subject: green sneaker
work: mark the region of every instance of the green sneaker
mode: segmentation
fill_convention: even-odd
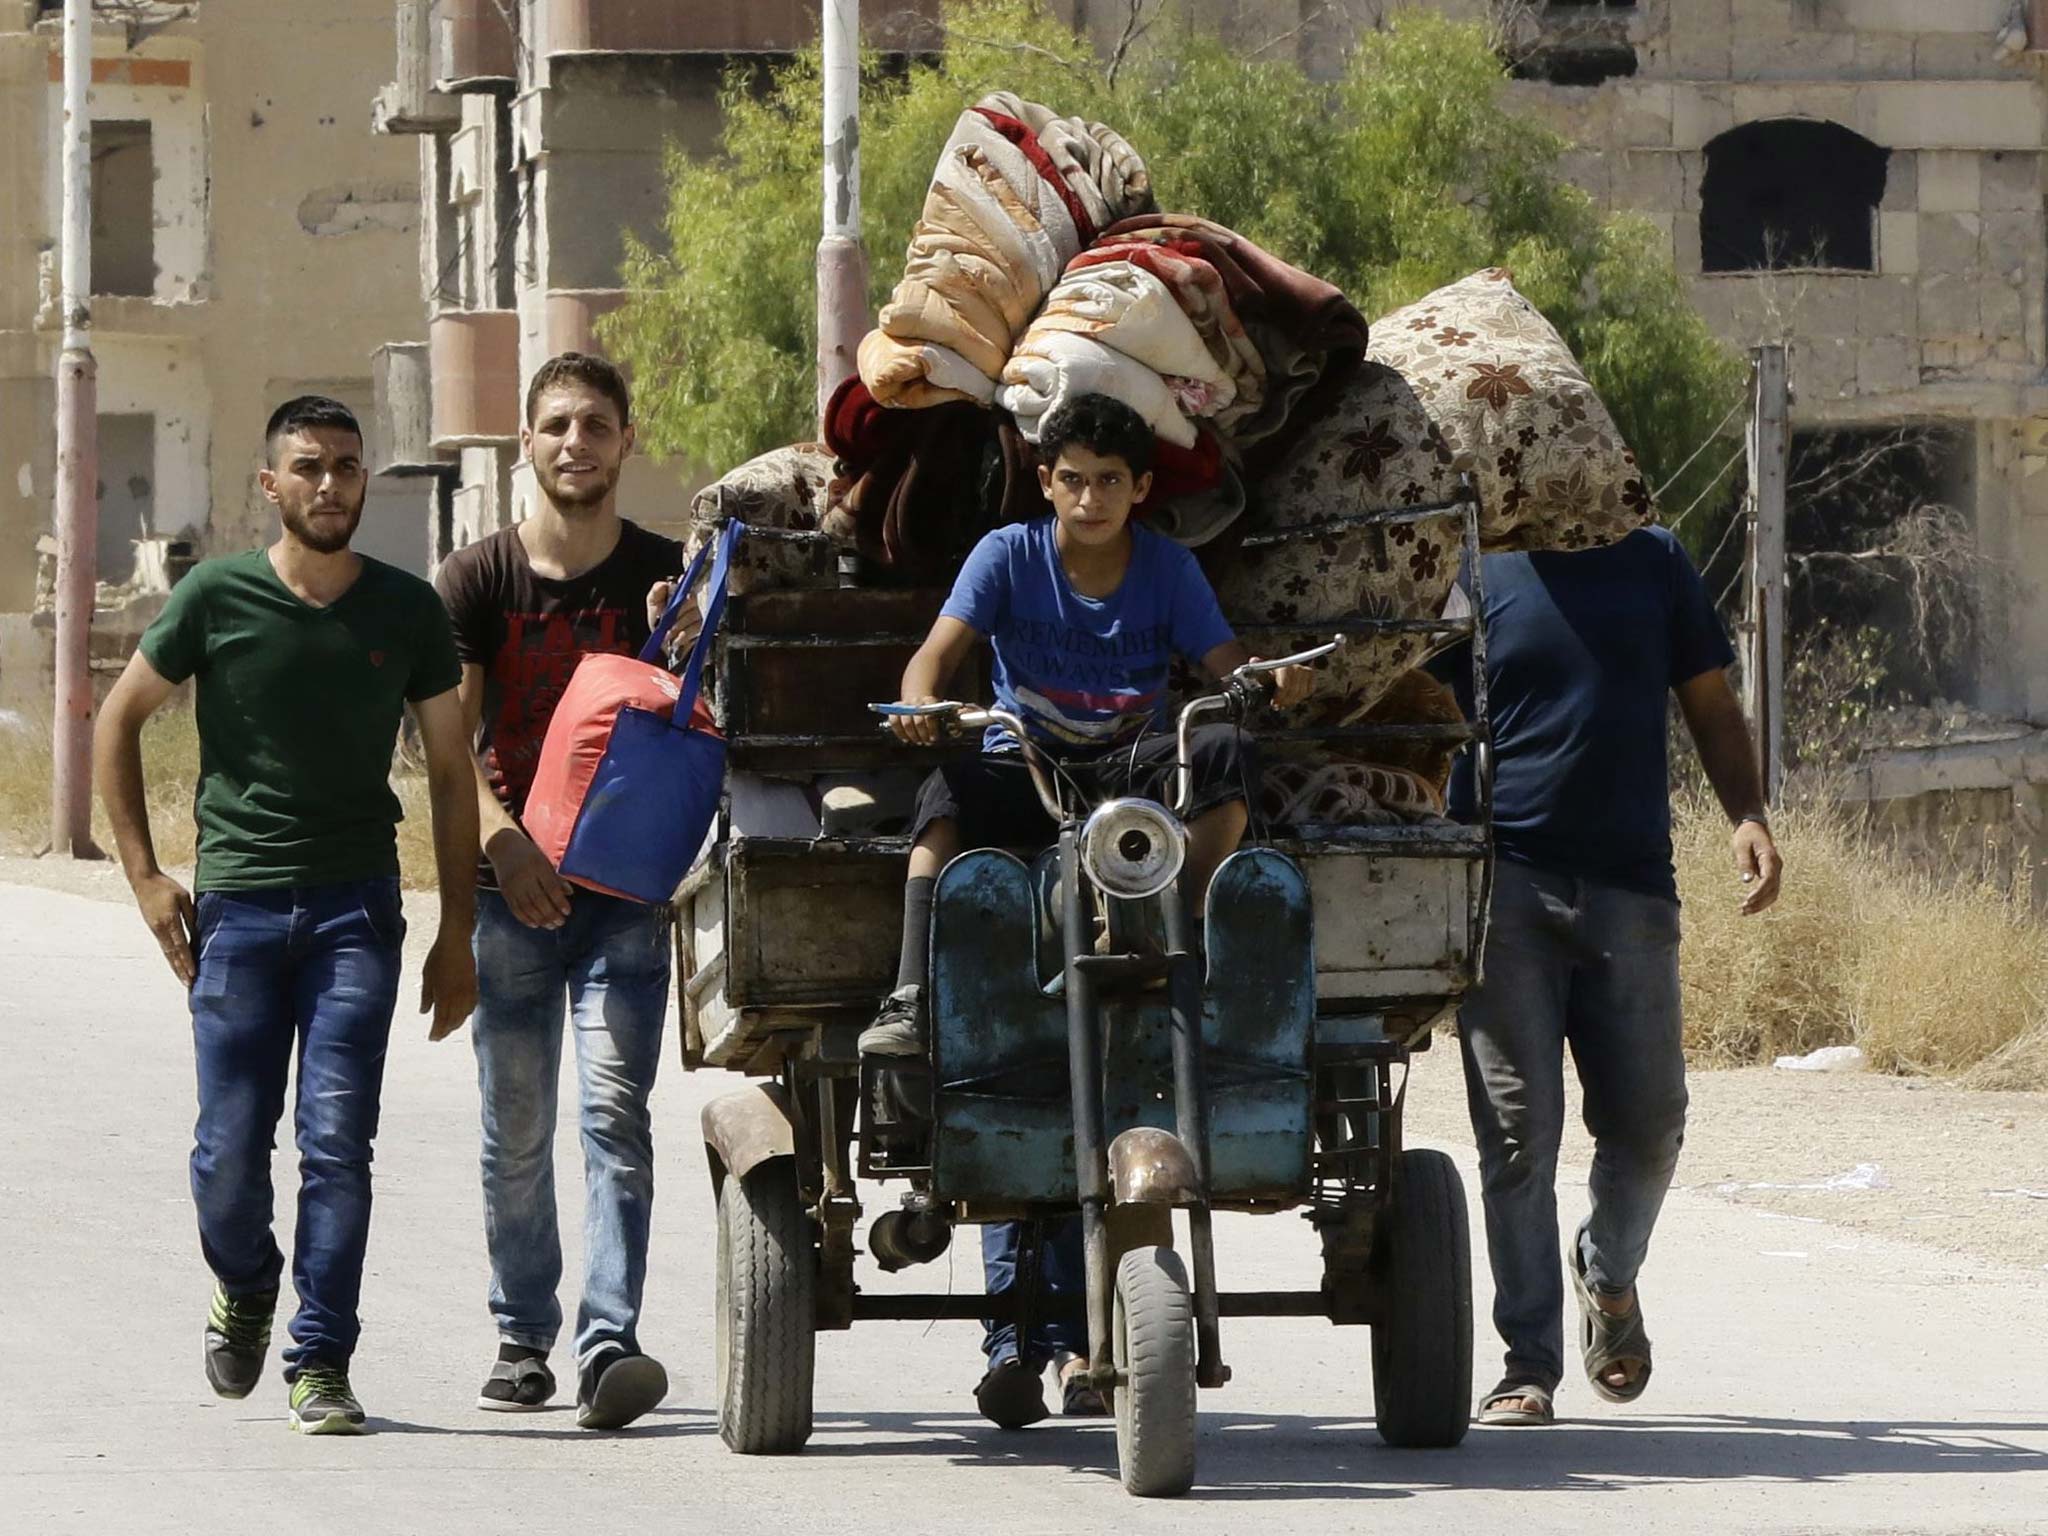
[[[269,1345],[278,1292],[275,1288],[251,1295],[230,1296],[216,1286],[204,1335],[204,1360],[207,1379],[218,1396],[233,1399],[246,1398],[260,1377]]]
[[[365,1420],[364,1411],[352,1392],[345,1370],[317,1362],[309,1362],[301,1367],[291,1386],[289,1422],[296,1432],[307,1434],[357,1434],[363,1431]]]

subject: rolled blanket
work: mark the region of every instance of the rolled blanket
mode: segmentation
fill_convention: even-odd
[[[1176,214],[1150,214],[1121,221],[1104,232],[1102,243],[1135,239],[1179,249],[1179,242],[1191,242],[1218,273],[1245,332],[1263,360],[1267,382],[1266,396],[1258,410],[1233,423],[1229,438],[1255,474],[1283,450],[1302,421],[1313,419],[1318,408],[1309,391],[1331,391],[1357,368],[1368,343],[1368,326],[1354,304],[1337,288],[1278,259],[1238,234],[1202,218]]]
[[[1084,243],[1112,224],[1154,208],[1149,173],[1142,158],[1121,136],[1104,124],[1057,116],[1049,107],[1024,100],[1009,92],[997,92],[983,98],[976,108],[986,114],[1014,119],[1029,129],[1059,169],[1069,189],[1082,201],[1093,227]]]
[[[1114,262],[1070,270],[1054,288],[1026,334],[1027,338],[1043,330],[1058,330],[1088,336],[1169,378],[1182,377],[1210,386],[1200,397],[1200,409],[1183,408],[1188,415],[1212,416],[1235,400],[1235,387],[1168,286],[1159,277],[1130,262]]]
[[[972,148],[995,168],[1059,249],[1062,267],[1087,244],[1093,232],[1077,218],[1062,178],[1045,174],[1050,159],[1035,155],[981,111],[963,112],[940,155],[941,166],[963,149]]]
[[[1140,240],[1101,241],[1071,262],[1062,282],[1084,271],[1106,266],[1136,265],[1164,282],[1232,387],[1235,399],[1215,413],[1216,426],[1226,430],[1260,410],[1266,395],[1265,364],[1232,307],[1222,279],[1216,268],[1199,254],[1201,247],[1191,240],[1161,244]]]
[[[1143,417],[1159,437],[1181,448],[1194,447],[1196,431],[1157,372],[1094,339],[1061,330],[1029,333],[1004,369],[997,401],[1012,414],[1025,439],[1036,443],[1044,417],[1068,398],[1091,393],[1106,394],[1125,403]]]
[[[972,266],[956,259],[950,252],[914,246],[893,299],[879,311],[878,328],[898,343],[927,342],[947,347],[991,381],[999,375],[1011,349],[1012,334],[1006,317],[986,296]]]
[[[878,329],[868,332],[860,344],[857,359],[860,376],[878,402],[899,407],[924,408],[964,399],[984,406],[993,398],[996,381],[949,347],[933,343],[903,342]]]

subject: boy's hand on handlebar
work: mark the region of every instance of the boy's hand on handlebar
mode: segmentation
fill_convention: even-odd
[[[911,745],[928,746],[939,743],[944,716],[925,714],[921,715],[894,715],[886,717],[888,728],[901,740]],[[922,706],[941,702],[934,696],[930,695],[904,696],[898,702],[903,705]]]
[[[1265,676],[1271,690],[1271,706],[1276,709],[1289,708],[1305,700],[1313,687],[1314,675],[1308,666],[1296,665],[1282,668]],[[1254,663],[1263,658],[1253,657]]]

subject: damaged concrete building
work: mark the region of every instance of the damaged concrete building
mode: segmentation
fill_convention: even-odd
[[[2048,540],[2048,242],[2044,237],[2043,149],[2048,146],[2048,4],[1992,0],[1602,0],[1598,3],[1494,5],[1527,103],[1578,143],[1569,172],[1607,206],[1641,212],[1669,230],[1673,256],[1709,326],[1735,347],[1784,340],[1791,351],[1795,477],[1826,484],[1830,467],[1856,464],[1885,441],[1914,440],[1903,496],[1954,507],[1982,555],[1975,639],[1914,680],[1925,702],[1938,694],[1968,708],[1927,712],[1853,763],[1848,793],[1869,803],[1874,821],[1923,846],[1990,853],[2005,868],[2048,869]],[[1811,532],[1853,550],[1856,512],[1840,495],[1810,503]],[[1896,624],[1903,616],[1882,606],[1830,618]]]
[[[2048,857],[2048,581],[2048,262],[2041,159],[2048,144],[2048,3],[1952,0],[1135,0],[1156,29],[1209,29],[1250,51],[1289,51],[1312,75],[1336,74],[1349,39],[1410,3],[1490,24],[1515,70],[1517,101],[1575,141],[1566,170],[1605,205],[1651,218],[1712,327],[1732,345],[1789,342],[1794,376],[1793,421],[1804,463],[1860,453],[1881,434],[1910,431],[1918,447],[1913,493],[1956,507],[2002,579],[1985,583],[1978,639],[1923,685],[1971,707],[1969,727],[1861,759],[1858,787],[1886,817],[1940,837],[1994,835]],[[552,350],[591,344],[593,320],[619,303],[623,233],[656,234],[663,216],[662,147],[707,154],[717,143],[719,74],[734,56],[782,53],[815,40],[818,8],[783,0],[742,7],[697,0],[398,0],[398,74],[377,108],[385,131],[419,133],[425,340],[378,354],[384,436],[399,446],[397,468],[446,480],[451,495],[433,535],[438,554],[521,517],[532,491],[516,447],[520,380]],[[692,476],[641,460],[625,486],[629,515],[673,527]],[[1123,32],[1134,0],[1047,0],[1054,14],[1108,50]],[[868,45],[916,50],[938,11],[928,4],[866,8]]]
[[[518,447],[524,381],[544,358],[565,349],[597,349],[595,323],[624,300],[620,274],[628,234],[658,242],[668,206],[663,161],[671,148],[698,155],[715,152],[721,125],[718,95],[726,67],[737,58],[788,54],[816,40],[818,8],[801,0],[767,0],[746,6],[695,0],[398,0],[396,76],[377,98],[376,123],[384,134],[417,136],[422,217],[418,265],[424,339],[385,347],[375,357],[381,429],[397,447],[392,467],[446,484],[447,505],[432,533],[436,558],[526,516],[535,489]],[[621,510],[638,522],[675,532],[687,519],[688,470],[635,456],[621,479]],[[937,0],[889,6],[865,33],[868,46],[900,52],[930,38]]]
[[[366,408],[378,483],[368,527],[418,567],[523,515],[533,491],[517,447],[522,379],[551,351],[593,344],[596,320],[619,304],[625,234],[659,238],[666,151],[714,152],[721,74],[733,59],[787,53],[816,39],[818,6],[799,0],[347,0],[306,8],[237,0],[109,0],[95,68],[97,329],[103,397],[103,558],[114,615],[96,644],[111,658],[132,640],[135,596],[183,558],[245,544],[262,529],[251,424],[283,392],[322,387]],[[1980,638],[1926,689],[1971,706],[1971,729],[1862,759],[1860,791],[1892,819],[1967,837],[1991,825],[2043,855],[2048,772],[2048,326],[2043,154],[2048,150],[2048,0],[1156,0],[1139,0],[1164,30],[1198,28],[1332,76],[1351,37],[1410,3],[1491,24],[1517,76],[1516,100],[1575,140],[1566,170],[1604,204],[1653,219],[1708,323],[1733,346],[1789,342],[1802,452],[1854,454],[1879,434],[1910,430],[1924,446],[1915,491],[1957,507],[2002,579],[1986,583]],[[36,540],[50,527],[56,107],[52,0],[0,0],[0,451],[0,703],[46,700],[47,630],[35,626]],[[628,515],[673,529],[697,471],[638,459],[624,484]],[[864,6],[868,47],[909,54],[933,45],[942,0]],[[1054,15],[1109,48],[1134,0],[1046,0]]]
[[[255,0],[121,1],[96,6],[92,87],[92,311],[99,380],[100,604],[93,643],[96,666],[118,667],[180,567],[197,555],[254,544],[270,521],[255,484],[263,419],[277,399],[308,390],[337,395],[370,418],[370,349],[382,338],[417,328],[417,300],[399,276],[414,268],[419,197],[406,148],[368,134],[363,84],[387,70],[392,26],[388,0],[332,0],[312,8]],[[60,203],[61,5],[54,0],[0,0],[0,465],[0,707],[46,715],[51,703],[49,612],[38,610],[39,567],[46,585],[55,470],[54,371],[62,334],[55,292]],[[416,485],[378,480],[364,521],[364,547],[423,571],[426,523]]]

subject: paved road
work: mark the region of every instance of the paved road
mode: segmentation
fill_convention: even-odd
[[[183,1171],[194,1093],[182,1001],[130,909],[79,897],[0,885],[0,1233],[6,1260],[0,1288],[0,1523],[11,1531],[218,1532],[257,1528],[456,1533],[508,1529],[908,1532],[970,1530],[1296,1531],[2048,1531],[2048,1278],[1731,1206],[1703,1192],[1673,1195],[1647,1282],[1659,1367],[1656,1388],[1636,1410],[1615,1409],[1568,1385],[1552,1432],[1477,1431],[1454,1453],[1395,1453],[1371,1434],[1366,1334],[1293,1319],[1232,1325],[1237,1381],[1205,1399],[1199,1488],[1177,1506],[1137,1504],[1119,1491],[1108,1429],[1056,1425],[1004,1436],[980,1424],[966,1395],[978,1371],[972,1325],[873,1325],[820,1342],[817,1439],[799,1459],[737,1459],[718,1442],[709,1408],[710,1203],[695,1134],[697,1104],[730,1080],[669,1070],[656,1096],[663,1151],[645,1344],[668,1361],[677,1386],[667,1407],[629,1435],[589,1436],[562,1411],[507,1422],[470,1406],[493,1342],[485,1310],[471,1059],[461,1039],[432,1048],[410,1020],[390,1062],[358,1386],[379,1433],[362,1441],[304,1440],[286,1432],[275,1374],[242,1405],[212,1399],[197,1361],[208,1284],[196,1251]],[[1226,1285],[1246,1289],[1305,1282],[1315,1249],[1303,1222],[1225,1217],[1218,1232]],[[1420,1092],[1451,1091],[1441,1056],[1419,1066]],[[964,1260],[951,1283],[976,1284]]]

